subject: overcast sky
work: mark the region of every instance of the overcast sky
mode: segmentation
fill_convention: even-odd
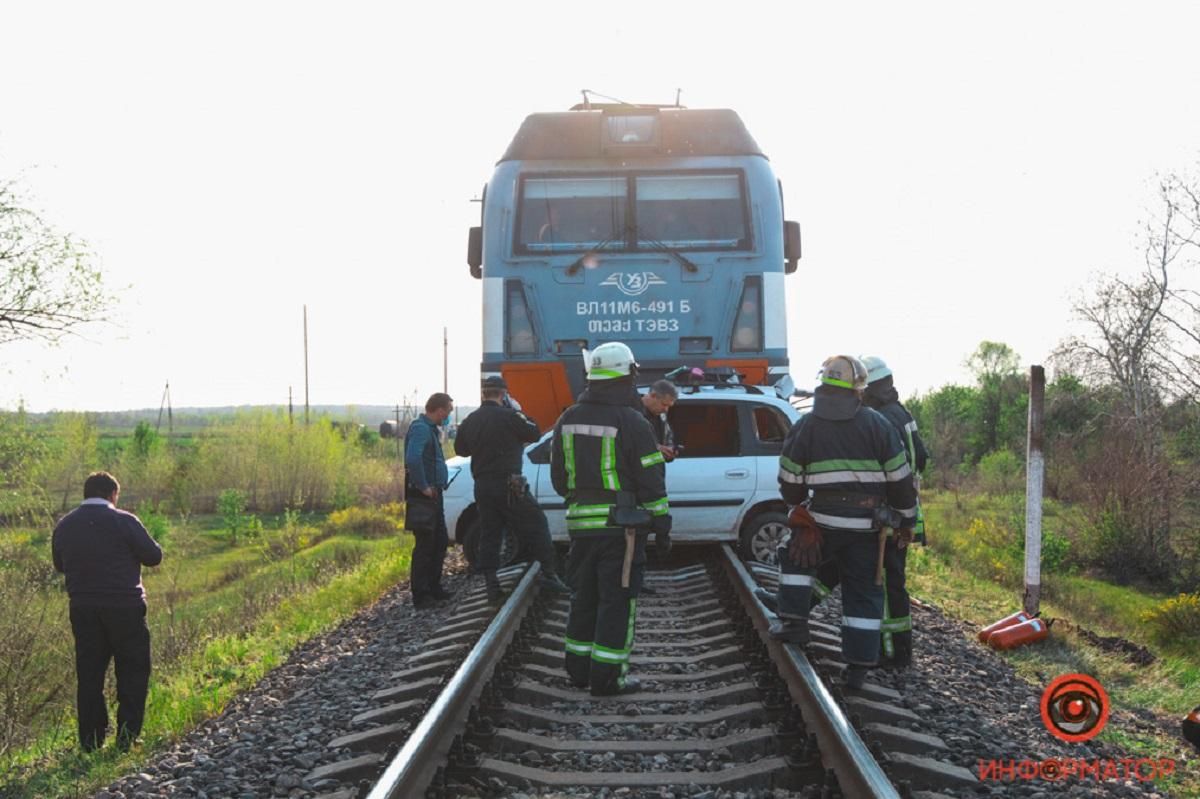
[[[1068,331],[1070,299],[1095,271],[1137,268],[1141,261],[1139,224],[1152,204],[1155,175],[1193,167],[1200,151],[1195,34],[1200,28],[1200,4],[926,3],[841,4],[675,3],[532,4],[72,3],[7,1],[0,6],[0,176],[19,176],[54,223],[90,241],[121,300],[115,320],[55,349],[25,344],[0,347],[0,408],[103,410],[157,406],[168,378],[175,406],[286,403],[289,385],[303,402],[302,305],[308,303],[312,403],[389,403],[442,388],[442,326],[451,343],[450,393],[467,402],[477,393],[480,346],[480,287],[465,267],[466,229],[478,220],[477,196],[522,119],[530,112],[567,109],[585,87],[632,101],[671,102],[679,86],[685,106],[737,109],[783,180],[788,216],[802,223],[805,255],[788,283],[790,357],[797,384],[809,385],[822,358],[836,352],[882,354],[892,365],[902,394],[969,379],[962,362],[983,338],[1008,342],[1027,364],[1039,362]]]

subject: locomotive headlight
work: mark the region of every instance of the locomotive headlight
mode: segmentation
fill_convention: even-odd
[[[758,351],[763,350],[762,315],[762,279],[758,276],[746,278],[734,323],[730,349],[735,352]]]

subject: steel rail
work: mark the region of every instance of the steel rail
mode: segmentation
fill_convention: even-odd
[[[520,625],[537,593],[534,583],[540,571],[540,565],[534,562],[528,569],[504,605],[424,716],[368,795],[368,799],[411,799],[424,796],[439,767],[444,764],[455,737],[465,729],[469,714]]]
[[[899,794],[837,704],[800,648],[792,644],[783,644],[768,635],[769,622],[763,609],[753,594],[756,583],[741,561],[728,544],[722,544],[723,565],[764,644],[786,683],[791,696],[800,709],[805,723],[816,735],[823,762],[836,773],[843,795],[871,799],[899,799]]]

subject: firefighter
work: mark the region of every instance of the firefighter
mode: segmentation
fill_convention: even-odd
[[[538,505],[522,473],[524,445],[539,440],[540,434],[537,424],[513,407],[508,397],[506,382],[500,376],[490,376],[483,381],[481,405],[460,424],[455,440],[455,454],[471,458],[475,500],[479,515],[480,531],[477,554],[477,568],[484,574],[488,603],[498,604],[503,597],[497,575],[503,529],[517,537],[524,550],[543,565],[540,580],[543,588],[557,593],[570,593],[555,572],[555,557],[545,514]]]
[[[599,697],[634,692],[641,682],[627,675],[633,640],[637,597],[642,582],[647,534],[654,531],[656,550],[664,555],[669,551],[671,520],[665,486],[664,455],[658,450],[652,429],[636,405],[638,398],[634,385],[637,366],[629,346],[612,341],[584,354],[589,386],[577,403],[566,410],[555,425],[551,458],[551,476],[555,490],[568,501],[567,523],[571,544],[566,575],[573,591],[565,642],[565,668],[573,684]]]
[[[884,612],[881,629],[881,665],[898,668],[910,667],[912,659],[912,627],[909,596],[906,587],[906,558],[908,549],[897,546],[897,540],[893,537],[888,540],[885,551],[884,587],[885,591]],[[863,403],[881,413],[899,433],[905,448],[907,462],[914,473],[914,486],[919,490],[919,479],[927,464],[928,454],[912,416],[901,403],[893,383],[893,372],[879,356],[867,356],[861,359],[868,370],[868,384],[863,396]],[[924,520],[918,499],[916,521],[914,527],[914,541],[924,544]]]
[[[879,578],[883,536],[894,529],[901,549],[911,543],[916,514],[916,497],[912,474],[898,433],[884,417],[860,402],[868,380],[865,366],[854,357],[839,355],[827,359],[821,368],[812,411],[801,418],[788,433],[781,456],[779,478],[781,494],[789,506],[790,539],[779,547],[780,581],[777,602],[779,620],[770,627],[773,638],[794,643],[806,643],[813,580],[824,554],[836,562],[843,590],[842,652],[847,663],[845,685],[854,689],[862,688],[867,670],[878,662],[884,591]]]

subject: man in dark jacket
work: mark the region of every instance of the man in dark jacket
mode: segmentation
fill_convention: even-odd
[[[146,602],[140,566],[158,566],[163,553],[136,515],[116,508],[120,487],[113,475],[98,471],[85,479],[83,503],[60,520],[52,535],[52,553],[55,569],[65,574],[70,604],[70,619],[75,642],[78,730],[82,750],[91,751],[103,745],[109,723],[103,688],[110,659],[115,661],[118,706],[117,719],[117,745],[126,750],[141,732],[151,667],[149,630],[146,624]]]
[[[448,484],[448,472],[439,432],[448,425],[454,402],[448,394],[438,392],[430,396],[425,406],[425,412],[412,422],[407,433],[405,443],[406,498],[411,502],[428,502],[433,504],[433,522],[430,527],[412,530],[415,539],[411,559],[410,582],[414,609],[426,609],[451,596],[440,584],[449,540],[444,516],[443,493]]]
[[[515,535],[527,553],[542,564],[541,586],[550,591],[569,594],[569,589],[556,576],[554,551],[545,514],[538,505],[522,473],[525,444],[536,442],[541,435],[536,423],[510,405],[507,394],[507,385],[501,376],[490,376],[483,381],[481,406],[460,424],[455,440],[455,451],[459,456],[470,457],[480,529],[476,566],[485,578],[488,602],[495,604],[503,599],[497,575],[503,530]]]
[[[654,432],[659,451],[664,455],[664,459],[669,462],[676,457],[676,449],[674,436],[666,417],[667,413],[677,400],[678,392],[674,384],[665,378],[654,382],[641,398],[643,411]]]
[[[910,598],[906,588],[906,559],[908,548],[897,546],[896,538],[889,538],[885,552],[885,600],[881,631],[881,665],[902,668],[910,667],[912,659],[912,630]],[[879,356],[867,356],[862,359],[868,371],[868,384],[863,396],[863,403],[881,413],[898,432],[905,447],[907,461],[914,474],[914,483],[919,488],[919,477],[926,467],[928,454],[912,416],[901,403],[893,383],[893,372]],[[915,541],[923,543],[924,520],[918,500],[914,532]]]
[[[860,689],[867,669],[878,662],[884,590],[875,580],[879,562],[879,537],[894,528],[900,548],[911,542],[916,514],[916,495],[912,474],[898,433],[882,415],[860,403],[868,374],[861,362],[848,356],[833,356],[824,362],[812,409],[795,424],[784,442],[779,478],[782,496],[791,508],[791,539],[779,549],[780,583],[777,602],[779,621],[770,629],[774,637],[799,644],[808,641],[807,623],[813,580],[824,553],[836,562],[843,590],[842,650],[847,663],[846,686]]]
[[[666,492],[664,459],[657,446],[651,427],[637,407],[638,398],[633,381],[637,366],[628,346],[614,341],[584,354],[588,370],[588,387],[577,403],[566,410],[556,424],[551,453],[551,477],[555,489],[568,502],[567,525],[571,541],[567,577],[574,592],[566,628],[566,670],[573,684],[599,697],[637,691],[641,681],[627,677],[636,613],[636,600],[644,572],[646,532],[656,533],[656,548],[665,553],[670,545],[671,520]]]

